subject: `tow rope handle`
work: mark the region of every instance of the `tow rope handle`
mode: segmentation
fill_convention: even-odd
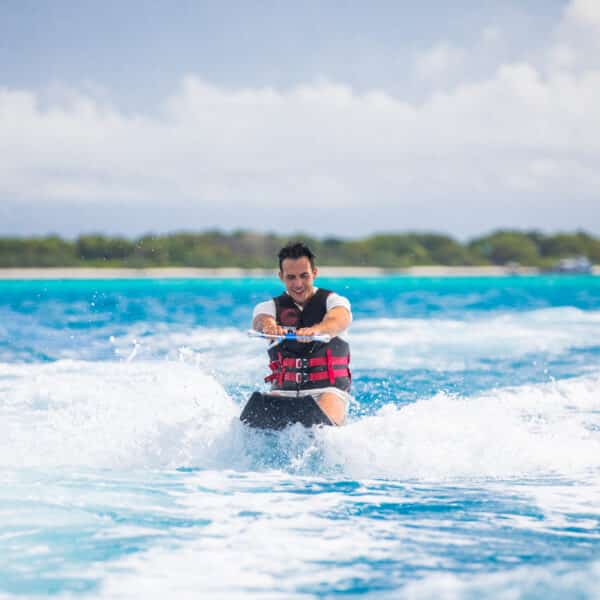
[[[321,342],[326,343],[331,342],[331,336],[327,334],[320,334],[309,336],[300,336],[293,332],[289,332],[284,335],[265,334],[265,333],[253,330],[248,330],[248,336],[254,338],[259,338],[271,340],[279,343],[283,341]]]

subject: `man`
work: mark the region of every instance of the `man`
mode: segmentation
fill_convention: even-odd
[[[308,247],[300,242],[287,244],[279,253],[279,277],[286,289],[282,295],[257,305],[253,313],[253,329],[269,334],[282,335],[294,328],[297,335],[308,336],[327,333],[332,338],[329,343],[285,341],[269,348],[271,375],[264,379],[272,384],[271,394],[286,396],[311,395],[319,405],[321,409],[334,424],[341,425],[345,422],[350,396],[348,392],[351,378],[348,366],[350,357],[347,339],[347,329],[352,320],[350,303],[347,299],[333,292],[315,287],[314,282],[318,272],[315,263],[315,256]]]

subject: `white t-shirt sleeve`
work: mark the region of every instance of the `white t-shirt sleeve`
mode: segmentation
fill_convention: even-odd
[[[346,308],[350,314],[351,320],[352,318],[351,305],[349,300],[345,297],[338,294],[333,291],[327,298],[326,307],[327,311],[340,306]]]
[[[273,299],[260,303],[256,305],[253,311],[252,318],[252,323],[254,320],[258,315],[268,315],[274,318],[276,317],[276,310],[275,303]]]

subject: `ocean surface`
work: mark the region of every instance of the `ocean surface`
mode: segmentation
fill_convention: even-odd
[[[354,318],[351,334],[354,397],[347,427],[307,430],[297,425],[281,433],[250,431],[236,419],[250,392],[265,387],[266,355],[264,342],[246,337],[254,304],[280,292],[276,279],[200,280],[0,281],[0,597],[117,598],[351,598],[600,598],[600,277],[574,276],[438,279],[400,277],[320,280],[319,284],[345,294],[352,302]]]

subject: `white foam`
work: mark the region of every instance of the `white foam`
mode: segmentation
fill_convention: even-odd
[[[93,363],[62,361],[54,364],[0,365],[0,466],[84,465],[90,467],[195,467],[243,470],[283,469],[290,472],[310,474],[333,472],[352,478],[439,479],[552,475],[577,476],[600,468],[600,376],[592,375],[551,383],[493,390],[473,397],[454,397],[442,394],[400,407],[389,403],[373,416],[364,417],[341,428],[328,428],[309,432],[298,425],[278,435],[267,435],[244,428],[238,421],[239,407],[212,376],[203,373],[196,367],[180,362]]]
[[[316,589],[332,595],[355,581],[369,581],[385,572],[387,562],[386,582],[393,591],[380,593],[382,597],[435,598],[492,597],[511,598],[540,590],[567,592],[573,588],[585,596],[598,591],[598,562],[575,566],[558,562],[549,566],[512,568],[508,561],[496,565],[501,571],[495,574],[479,574],[483,561],[470,567],[461,563],[460,551],[454,557],[451,550],[461,546],[472,547],[481,536],[490,535],[490,515],[475,514],[467,527],[448,528],[449,521],[432,519],[427,507],[437,490],[450,506],[464,497],[464,492],[454,489],[449,501],[443,486],[433,491],[421,486],[400,486],[382,493],[376,483],[355,489],[352,495],[331,488],[325,493],[311,493],[311,483],[320,484],[323,480],[292,477],[279,473],[238,475],[224,472],[204,471],[186,476],[187,493],[182,495],[179,507],[183,514],[205,518],[208,524],[192,531],[175,545],[159,542],[148,551],[125,556],[101,569],[102,584],[97,595],[102,598],[161,598],[173,596],[191,598],[201,595],[220,598],[256,597],[293,598],[315,597]],[[366,506],[376,509],[382,503],[398,507],[394,518],[376,518],[360,511]],[[497,515],[500,527],[511,527],[520,541],[518,515],[511,514],[512,504],[507,504],[508,513]],[[528,534],[542,533],[547,524],[536,518],[522,524]],[[507,498],[521,497],[529,491],[515,485],[507,488]],[[424,510],[423,514],[403,513],[402,506],[414,506],[415,501]],[[419,572],[404,588],[402,568]],[[487,492],[502,499],[502,493],[492,483]],[[448,548],[448,557],[440,556],[440,547]],[[452,574],[459,567],[463,575]]]
[[[376,414],[336,430],[323,430],[325,460],[330,467],[338,465],[346,475],[358,478],[378,476],[389,478],[449,479],[467,477],[505,477],[542,476],[554,474],[570,477],[600,471],[600,376],[594,375],[552,383],[494,390],[471,398],[453,397],[443,394],[402,407],[387,405]]]
[[[62,465],[84,465],[94,467],[149,467],[187,464],[185,439],[199,438],[207,448],[231,422],[238,409],[215,379],[186,364],[168,361],[117,363],[94,363],[71,361],[60,361],[52,364],[15,365],[0,364],[0,465],[8,467]]]
[[[446,370],[462,370],[481,361],[518,358],[534,353],[557,355],[573,348],[597,347],[600,336],[600,311],[584,311],[574,308],[552,308],[519,313],[487,314],[466,320],[452,319],[364,319],[355,321],[351,329],[352,365],[358,369],[388,368],[401,370],[419,368]],[[167,356],[173,359],[179,358],[219,375],[220,380],[228,382],[244,380],[253,385],[260,383],[266,369],[266,343],[260,340],[249,339],[244,332],[233,328],[217,329],[198,327],[176,332],[168,326],[154,326],[150,332],[144,325],[135,325],[127,334],[112,339],[116,355],[125,358],[135,350],[139,358]]]
[[[458,576],[451,573],[438,573],[410,583],[402,589],[401,597],[410,600],[436,600],[440,598],[456,599],[461,598],[496,598],[500,600],[513,600],[519,598],[598,598],[600,594],[600,562],[594,561],[576,565],[558,561],[549,567],[523,567],[498,573],[479,574],[472,576]],[[395,594],[381,594],[380,598],[396,598]]]
[[[600,311],[583,311],[573,308],[553,308],[517,313],[487,315],[466,320],[448,319],[378,319],[357,321],[352,328],[353,363],[360,368],[374,367],[403,369],[412,368],[423,368],[462,370],[470,363],[474,363],[482,359],[495,359],[516,358],[539,352],[553,354],[558,354],[574,347],[580,348],[597,346],[600,338]]]

